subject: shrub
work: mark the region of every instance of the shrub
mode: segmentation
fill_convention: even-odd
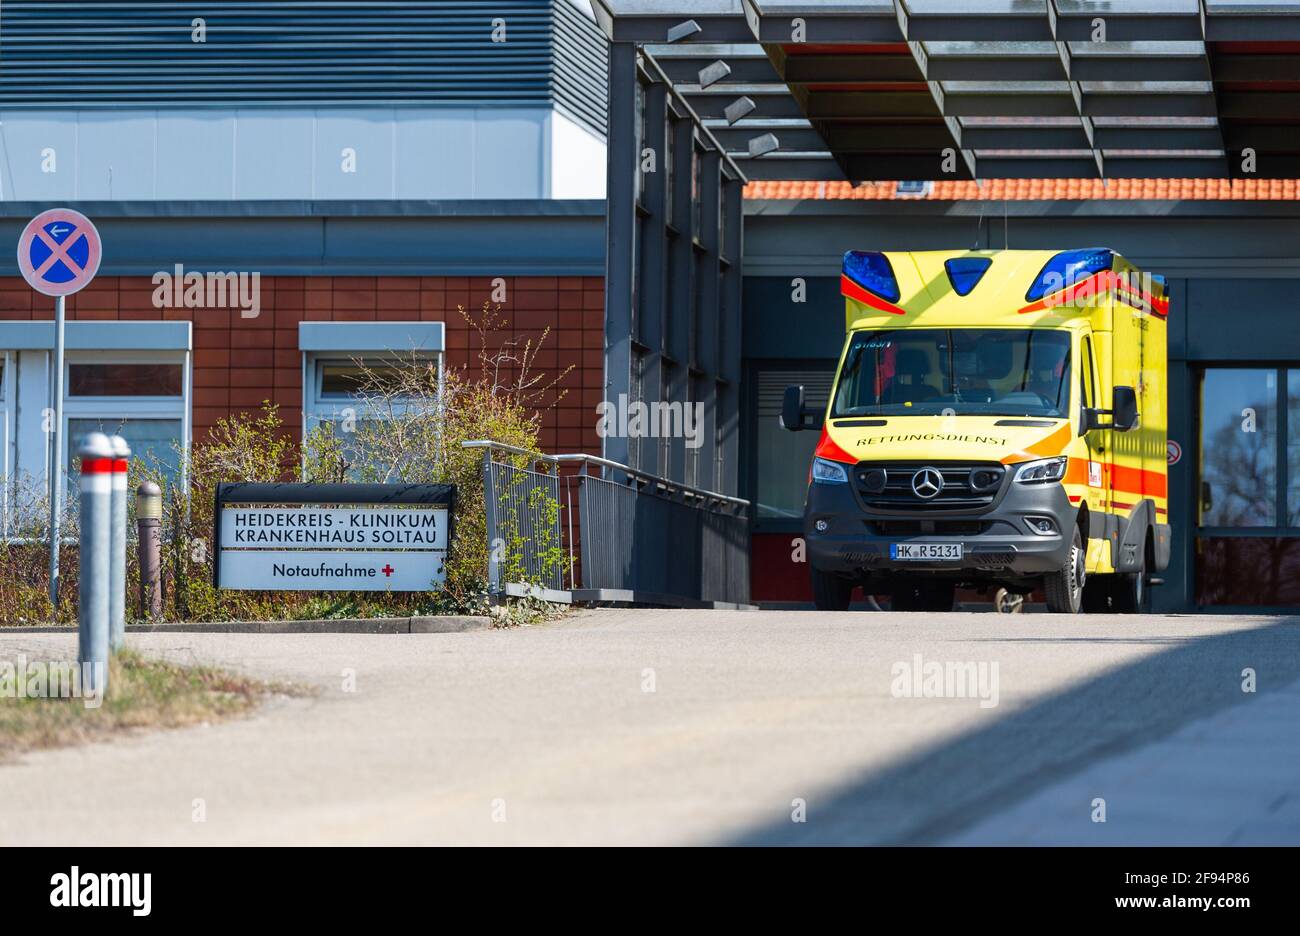
[[[10,486],[4,513],[4,535],[0,537],[0,624],[31,624],[49,622],[52,618],[49,597],[48,541],[50,513],[48,487],[25,476]],[[57,619],[61,623],[76,623],[77,573],[78,550],[69,544],[76,542],[78,531],[75,513],[66,502],[61,512],[60,587],[61,598]]]

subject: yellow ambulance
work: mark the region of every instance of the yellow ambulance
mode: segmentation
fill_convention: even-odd
[[[1142,273],[1113,250],[1094,248],[1060,251],[846,252],[840,286],[846,301],[847,336],[825,412],[810,411],[802,387],[787,387],[780,420],[788,430],[821,429],[809,475],[803,522],[814,597],[818,609],[845,610],[857,585],[870,595],[888,594],[894,610],[951,610],[956,587],[1024,595],[1040,590],[1051,611],[1142,611],[1171,554],[1167,493],[1166,382],[1168,291],[1163,278]]]

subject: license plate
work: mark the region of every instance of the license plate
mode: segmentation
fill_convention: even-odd
[[[898,543],[890,545],[890,559],[898,560],[960,561],[963,556],[963,549],[962,544],[936,543]]]

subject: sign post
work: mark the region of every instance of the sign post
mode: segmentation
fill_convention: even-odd
[[[215,497],[213,583],[216,588],[251,590],[361,591],[431,591],[441,589],[446,577],[445,561],[452,531],[455,491],[452,485],[422,484],[245,484],[219,484]]]
[[[102,254],[102,243],[96,227],[83,215],[70,209],[56,208],[40,213],[27,224],[20,236],[17,251],[18,266],[25,280],[36,291],[55,298],[54,360],[52,370],[52,419],[47,420],[51,435],[51,458],[49,470],[50,524],[49,592],[53,613],[57,616],[59,596],[59,546],[63,491],[61,481],[65,446],[63,431],[65,297],[85,287],[97,274]]]
[[[48,471],[50,512],[49,531],[49,598],[52,609],[52,620],[57,620],[59,603],[59,554],[63,488],[61,481],[64,445],[63,420],[64,389],[65,297],[61,294],[55,298],[55,345],[52,372],[54,384],[52,392],[53,402],[53,418],[50,424],[52,451]]]

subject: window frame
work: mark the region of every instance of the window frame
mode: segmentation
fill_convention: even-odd
[[[1287,498],[1291,475],[1287,449],[1290,436],[1288,375],[1292,372],[1300,373],[1300,362],[1293,360],[1215,360],[1191,364],[1192,400],[1192,475],[1186,502],[1189,510],[1189,592],[1189,598],[1196,609],[1225,613],[1280,613],[1294,610],[1294,605],[1276,603],[1272,601],[1248,604],[1204,601],[1206,584],[1200,558],[1214,541],[1234,540],[1245,541],[1256,539],[1294,541],[1300,539],[1300,523],[1291,524]],[[1210,526],[1201,524],[1201,485],[1203,480],[1204,382],[1206,373],[1216,370],[1247,370],[1274,374],[1274,419],[1275,497],[1273,526]]]
[[[65,501],[72,494],[69,484],[69,469],[75,454],[70,428],[71,420],[93,419],[122,422],[154,420],[161,421],[179,421],[181,453],[178,469],[178,483],[184,486],[187,480],[192,438],[192,353],[188,350],[150,350],[81,349],[65,351],[63,380],[65,389],[61,430],[64,440],[64,454],[67,464],[56,467],[62,477]],[[71,367],[78,364],[179,364],[182,369],[181,395],[177,396],[150,395],[73,396],[69,392]]]
[[[335,351],[303,351],[303,429],[305,434],[325,421],[336,422],[345,417],[342,412],[361,401],[358,396],[339,397],[322,395],[323,370],[326,365],[335,364],[370,366],[382,364],[398,364],[412,360],[437,360],[437,405],[442,406],[445,388],[445,352],[438,350],[422,350],[408,353],[378,352],[357,352],[351,355]],[[356,414],[358,418],[373,418],[377,416],[369,407],[361,407]]]
[[[861,395],[863,382],[870,380],[877,388],[874,393],[878,401],[874,406],[901,405],[881,401],[877,368],[868,371],[856,360],[854,373],[845,376],[850,356],[857,348],[864,348],[863,354],[881,350],[868,348],[860,342],[865,338],[867,345],[879,336],[902,335],[904,340],[922,340],[931,335],[963,335],[968,341],[972,333],[979,332],[994,335],[1026,336],[1022,353],[1027,357],[1035,335],[1051,336],[1059,345],[1064,371],[1055,382],[1055,412],[1023,414],[1032,418],[1069,420],[1073,414],[1074,378],[1071,373],[1078,344],[1075,330],[1063,327],[1043,328],[965,325],[933,325],[912,327],[878,327],[854,330],[847,334],[837,369],[827,416],[831,419],[870,417],[888,418],[912,415],[941,415],[928,412],[837,412],[844,396],[856,397]],[[957,411],[956,416],[1016,416],[1021,414],[972,411]],[[955,386],[956,374],[950,347],[948,380]],[[944,369],[936,338],[935,355],[939,362],[938,373],[942,378]],[[944,412],[963,405],[959,400],[944,407]],[[939,393],[943,389],[927,384]],[[925,380],[934,376],[932,372],[927,374]]]
[[[1198,364],[1195,371],[1194,412],[1195,471],[1191,495],[1193,537],[1198,538],[1248,537],[1300,537],[1300,524],[1290,525],[1287,493],[1289,484],[1288,445],[1288,372],[1300,370],[1300,365],[1295,362],[1276,362],[1234,361]],[[1214,370],[1246,370],[1274,374],[1274,470],[1276,487],[1274,491],[1274,524],[1267,526],[1216,526],[1201,524],[1201,488],[1203,477],[1204,382],[1206,373]]]
[[[93,352],[87,351],[65,352],[64,393],[65,407],[70,399],[80,402],[107,400],[111,401],[144,402],[171,402],[184,397],[184,362],[180,360],[167,360],[156,358],[156,352]],[[114,366],[123,365],[153,365],[178,366],[181,370],[181,391],[179,395],[159,394],[105,394],[75,395],[72,391],[71,371],[74,366]],[[111,358],[77,359],[88,354],[108,354]],[[170,352],[161,352],[164,356]]]

